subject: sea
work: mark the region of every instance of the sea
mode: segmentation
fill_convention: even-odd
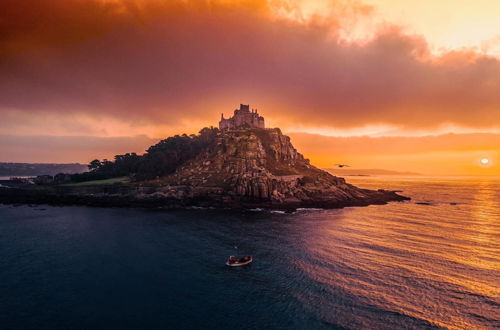
[[[382,205],[331,210],[303,209],[291,214],[274,211],[253,210],[243,211],[200,209],[172,211],[114,208],[56,207],[41,205],[0,205],[0,329],[496,329],[500,328],[500,177],[381,177],[347,177],[347,181],[362,187],[400,190],[413,200]],[[254,261],[249,267],[231,268],[224,265],[228,255],[253,255]]]

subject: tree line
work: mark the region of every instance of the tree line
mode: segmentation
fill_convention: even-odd
[[[185,134],[173,136],[163,140],[147,149],[144,155],[138,155],[135,153],[128,153],[121,155],[116,155],[113,161],[105,159],[101,160],[95,159],[88,164],[89,171],[84,173],[74,174],[70,177],[72,181],[77,182],[105,179],[124,176],[132,176],[137,180],[148,180],[167,175],[173,173],[178,166],[195,157],[201,152],[210,146],[215,140],[219,129],[212,127],[208,128],[203,128],[198,135],[189,135]]]

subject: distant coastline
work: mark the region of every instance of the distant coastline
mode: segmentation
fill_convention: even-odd
[[[16,178],[26,179],[31,178],[35,176],[20,176],[14,175],[10,175],[8,176],[0,176],[0,181],[9,181],[15,178]]]
[[[12,177],[32,177],[40,175],[55,175],[59,173],[64,173],[71,174],[80,173],[88,171],[87,165],[78,163],[67,163],[63,164],[57,163],[27,163],[5,162],[0,162],[0,180],[6,180]]]
[[[345,176],[376,176],[380,175],[395,176],[422,176],[423,174],[421,173],[405,171],[398,171],[382,169],[349,169],[329,168],[323,169],[334,175]]]

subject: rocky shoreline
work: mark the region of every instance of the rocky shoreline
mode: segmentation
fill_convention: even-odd
[[[222,198],[214,198],[199,196],[182,199],[160,196],[154,196],[139,197],[128,194],[111,194],[107,193],[89,194],[69,194],[54,190],[46,190],[19,188],[0,188],[0,204],[29,204],[61,206],[75,205],[97,207],[149,208],[172,210],[196,207],[226,209],[267,209],[289,211],[294,211],[299,208],[317,208],[330,209],[357,206],[382,205],[394,201],[405,201],[411,198],[399,195],[395,192],[386,190],[366,191],[369,195],[365,198],[342,200],[320,200],[298,201],[279,203],[274,203],[270,201],[254,200],[236,200],[226,201]]]

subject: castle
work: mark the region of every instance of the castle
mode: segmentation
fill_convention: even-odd
[[[233,129],[241,127],[250,127],[265,128],[264,118],[258,114],[257,109],[250,110],[249,105],[240,104],[240,108],[235,110],[233,117],[226,119],[225,120],[223,112],[221,115],[221,119],[219,123],[219,129],[224,130]]]

